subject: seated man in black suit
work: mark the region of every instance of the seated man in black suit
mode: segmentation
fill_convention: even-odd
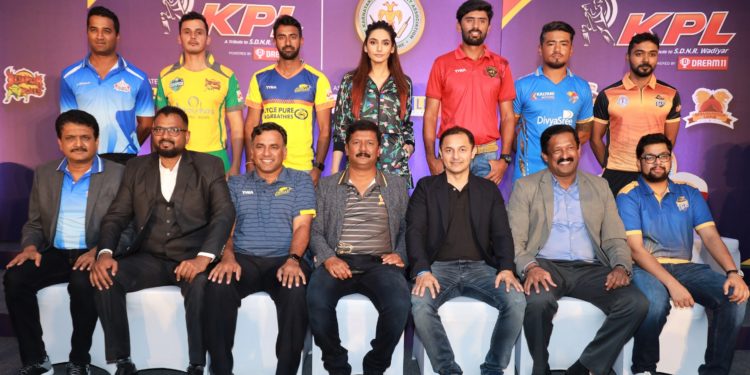
[[[55,284],[68,282],[73,329],[67,374],[89,374],[89,351],[97,318],[93,295],[94,290],[89,283],[89,271],[95,259],[100,223],[115,196],[125,167],[97,156],[99,129],[96,119],[85,111],[71,110],[59,115],[55,123],[59,146],[65,158],[42,165],[36,170],[30,198],[28,220],[23,228],[21,246],[23,250],[8,263],[4,279],[6,301],[12,325],[18,339],[23,368],[19,372],[23,374],[52,374],[52,367],[45,350],[36,293],[43,288]]]
[[[230,198],[221,160],[214,156],[184,150],[189,137],[187,114],[179,108],[167,106],[157,112],[152,133],[154,153],[131,160],[126,167],[121,187],[107,214],[103,219],[97,260],[91,273],[92,284],[98,289],[96,304],[105,334],[107,361],[117,361],[117,375],[133,374],[136,368],[130,359],[129,331],[126,310],[126,293],[163,285],[179,285],[185,300],[189,355],[188,374],[202,374],[205,362],[201,323],[204,291],[208,279],[205,271],[208,265],[220,255],[228,239],[235,217],[235,210]],[[117,261],[113,257],[113,250],[122,232],[132,220],[136,230],[134,243],[127,254]]]

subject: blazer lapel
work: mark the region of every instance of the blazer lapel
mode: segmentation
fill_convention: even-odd
[[[596,204],[594,204],[593,193],[592,188],[581,173],[577,173],[576,177],[578,181],[579,191],[579,197],[581,209],[585,224],[591,238],[596,238],[592,235],[595,233],[592,229],[591,223],[593,223],[593,210],[597,209]],[[598,241],[592,241],[595,245]]]
[[[183,205],[184,196],[189,184],[189,181],[192,181],[194,177],[195,171],[192,159],[188,152],[184,152],[178,167],[176,183],[171,199],[174,203],[176,212],[179,213]]]
[[[451,185],[447,181],[447,177],[445,173],[439,175],[443,182],[437,186],[439,186],[437,197],[438,208],[440,214],[443,233],[446,233],[450,222],[450,193]]]
[[[543,233],[549,233],[551,229],[551,223],[553,222],[554,206],[554,197],[552,183],[551,178],[552,178],[551,174],[547,172],[541,176],[540,184],[540,188],[542,192],[543,198],[543,204],[545,209],[545,213],[546,219],[544,225],[545,225],[545,229]]]
[[[478,183],[471,183],[471,179],[472,180],[476,178],[473,174],[470,174],[469,181],[470,182],[468,186],[469,190],[469,201],[471,218],[471,226],[474,233],[475,238],[483,238],[476,235],[476,231],[481,221],[481,213],[484,211],[482,206],[489,204],[483,196]]]
[[[92,215],[94,211],[95,206],[99,199],[99,195],[103,183],[102,179],[103,171],[99,173],[92,173],[90,179],[89,187],[87,195],[87,199],[85,219],[85,223],[86,233],[89,234],[88,228],[92,227],[90,221],[92,219]],[[102,159],[101,161],[103,164],[104,162]]]
[[[59,171],[55,170],[52,177],[51,192],[51,201],[55,209],[48,211],[52,213],[52,218],[53,218],[50,222],[49,235],[50,241],[49,246],[52,246],[52,240],[56,233],[56,227],[60,209],[64,172]],[[38,202],[43,205],[45,202]]]

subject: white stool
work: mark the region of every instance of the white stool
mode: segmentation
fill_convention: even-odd
[[[371,350],[370,341],[375,337],[376,323],[379,315],[377,310],[368,298],[360,294],[351,294],[340,299],[336,308],[339,332],[342,345],[348,350],[349,363],[352,367],[352,373],[363,373],[362,361],[366,353]],[[394,350],[390,367],[386,370],[385,375],[402,375],[404,359],[404,334]],[[313,345],[312,352],[312,375],[327,374],[322,361],[322,353],[318,345]]]
[[[234,363],[232,371],[236,374],[274,374],[277,366],[277,360],[275,348],[278,332],[278,325],[275,304],[268,294],[264,292],[258,292],[244,298],[238,312],[238,315],[233,352]],[[310,336],[308,331],[305,348],[301,354],[304,361],[304,353],[309,352]],[[300,364],[297,374],[302,374],[303,360]]]
[[[584,349],[592,340],[606,318],[605,314],[592,304],[581,300],[569,297],[562,297],[558,302],[558,310],[553,319],[553,330],[548,348],[549,354],[549,365],[552,370],[564,370],[571,366],[580,356]],[[533,367],[533,362],[523,330],[518,341],[516,361],[519,375],[526,375],[531,374]],[[622,374],[623,364],[622,352],[618,357],[613,367],[618,374]]]
[[[70,314],[70,299],[67,289],[68,283],[54,285],[41,289],[37,294],[40,316],[40,321],[43,332],[43,339],[47,353],[52,363],[68,362],[71,348],[72,322]],[[117,368],[113,365],[107,365],[105,356],[103,331],[99,322],[97,323],[92,340],[92,346],[90,350],[91,364],[113,373]]]
[[[466,297],[457,297],[446,302],[438,310],[439,315],[454,352],[455,359],[466,375],[480,374],[479,366],[483,363],[490,346],[491,337],[498,315],[498,310],[488,304],[481,301]],[[419,337],[415,334],[413,354],[417,361],[422,375],[436,373],[432,366]],[[514,347],[506,372],[510,374],[514,373],[516,356]]]

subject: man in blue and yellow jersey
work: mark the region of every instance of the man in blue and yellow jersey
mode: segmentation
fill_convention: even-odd
[[[204,16],[196,12],[189,12],[181,18],[179,24],[180,32],[178,40],[183,50],[179,62],[164,68],[160,73],[157,91],[156,105],[159,109],[168,105],[179,107],[185,111],[189,118],[191,136],[187,146],[188,150],[207,153],[219,157],[224,163],[225,171],[232,175],[239,175],[242,157],[243,137],[242,94],[235,76],[232,70],[215,62],[213,56],[206,51],[211,40],[208,34],[208,26]],[[227,136],[225,119],[229,120],[232,153],[231,164],[227,151]]]
[[[512,105],[518,122],[516,132],[517,136],[514,181],[547,168],[541,156],[540,139],[541,133],[552,125],[563,124],[574,127],[582,144],[588,141],[593,121],[593,101],[591,91],[587,81],[572,73],[568,66],[569,60],[573,52],[574,29],[566,22],[554,21],[544,25],[541,32],[539,50],[543,64],[534,72],[515,81],[516,97]]]
[[[335,103],[332,95],[329,81],[321,72],[304,63],[299,56],[300,49],[303,44],[301,24],[293,17],[285,15],[278,18],[273,26],[274,38],[279,54],[278,62],[255,73],[251,79],[245,104],[249,107],[248,114],[245,124],[245,132],[247,160],[252,160],[250,138],[253,129],[261,122],[275,122],[282,126],[288,133],[287,156],[284,162],[285,167],[309,172],[316,185],[324,166],[330,139],[330,112]],[[317,118],[319,132],[315,154],[312,147],[313,139],[313,118]],[[252,162],[248,162],[247,169],[253,169]]]

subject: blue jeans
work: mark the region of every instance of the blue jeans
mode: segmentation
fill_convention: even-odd
[[[487,153],[478,153],[472,161],[470,167],[471,173],[479,177],[485,178],[490,172],[491,168],[489,162],[491,160],[498,160],[497,152],[489,152]]]
[[[687,264],[663,264],[662,266],[690,292],[696,302],[707,309],[709,320],[709,327],[707,347],[705,354],[704,364],[697,369],[699,374],[728,374],[732,362],[737,335],[744,315],[746,304],[738,304],[730,302],[723,292],[723,287],[726,277],[711,270],[708,265],[689,263]],[[659,356],[659,337],[670,310],[669,293],[666,287],[652,275],[638,266],[634,266],[633,283],[646,296],[650,303],[647,315],[635,335],[631,370],[635,373],[647,371],[655,372]]]
[[[433,368],[440,374],[462,374],[462,370],[456,362],[446,333],[438,315],[438,309],[444,303],[455,297],[464,296],[482,301],[498,309],[498,317],[492,335],[490,347],[484,362],[480,367],[482,374],[503,374],[503,369],[507,367],[513,347],[522,327],[526,301],[523,293],[513,290],[506,292],[504,282],[498,289],[494,286],[497,270],[482,261],[460,261],[434,262],[431,266],[431,273],[439,280],[440,292],[434,300],[428,291],[421,297],[415,295],[411,297],[412,311],[417,333],[422,341]]]

